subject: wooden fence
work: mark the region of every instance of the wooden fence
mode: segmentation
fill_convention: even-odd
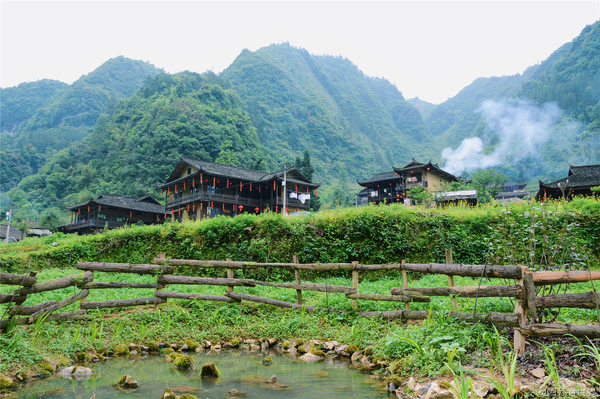
[[[447,250],[445,264],[430,263],[426,264],[408,263],[367,265],[358,263],[300,264],[296,255],[291,263],[263,263],[231,261],[212,261],[165,259],[164,254],[155,259],[153,264],[132,264],[97,262],[77,262],[77,268],[84,271],[83,275],[73,275],[38,283],[34,272],[30,276],[4,273],[0,273],[0,283],[21,286],[10,295],[0,295],[0,303],[15,303],[8,310],[8,314],[17,325],[33,323],[41,316],[50,314],[47,320],[70,320],[85,319],[87,310],[149,305],[157,306],[171,298],[231,302],[250,301],[282,307],[342,313],[346,310],[317,308],[303,304],[302,291],[315,291],[329,293],[341,293],[351,300],[353,309],[359,316],[391,319],[424,320],[433,312],[410,310],[410,302],[428,303],[435,296],[450,296],[453,308],[452,316],[467,322],[482,322],[513,327],[515,350],[523,354],[526,336],[541,336],[571,334],[581,337],[600,338],[600,325],[542,324],[535,323],[538,308],[598,308],[600,296],[593,292],[570,294],[537,296],[536,287],[555,284],[584,282],[600,279],[600,271],[545,271],[531,272],[524,266],[453,264],[451,250]],[[402,272],[404,286],[392,288],[390,294],[367,294],[359,292],[359,272],[397,270]],[[514,298],[515,303],[514,312],[462,313],[457,311],[457,297],[471,298],[500,297]],[[281,268],[295,271],[295,284],[284,284],[246,279],[234,278],[234,269],[250,269],[255,268]],[[145,298],[87,302],[86,298],[92,289],[118,289],[123,288],[146,288],[155,289],[154,296]],[[352,287],[302,282],[300,273],[304,270],[319,271],[352,271]],[[235,292],[234,287],[254,287],[258,285],[292,289],[297,291],[297,303],[281,301]],[[156,275],[156,283],[102,282],[93,282],[94,272],[112,272]],[[23,305],[29,295],[63,288],[76,285],[81,291],[59,302],[53,301],[31,306]],[[443,274],[448,276],[448,287],[408,288],[407,271],[426,274]],[[228,287],[223,295],[207,295],[161,291],[168,285],[182,284],[221,286]],[[184,266],[188,268],[226,268],[227,278],[194,277],[174,274],[176,269]],[[367,312],[358,311],[358,300],[365,301],[389,301],[406,303],[403,310]],[[455,286],[454,276],[511,280],[515,283],[508,285],[476,286]],[[79,300],[81,309],[75,311],[51,314]],[[0,329],[5,330],[10,320],[0,320]],[[528,323],[527,312],[532,323]]]

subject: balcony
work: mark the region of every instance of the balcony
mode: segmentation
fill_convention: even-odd
[[[423,187],[427,188],[428,187],[427,183],[429,182],[425,181],[417,181],[419,182],[406,183],[406,188],[409,189],[415,187]]]
[[[112,229],[127,225],[127,223],[125,222],[110,221],[105,219],[88,219],[88,220],[71,223],[60,227],[61,230],[67,233],[81,230],[90,229],[96,230],[104,228],[108,223],[108,229]]]
[[[167,208],[171,209],[179,207],[195,201],[211,201],[230,204],[234,204],[246,206],[260,207],[261,203],[260,199],[251,198],[235,195],[219,193],[219,192],[212,193],[207,191],[199,191],[194,193],[186,194],[167,202]]]

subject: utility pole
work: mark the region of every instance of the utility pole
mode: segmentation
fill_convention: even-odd
[[[283,205],[282,210],[282,215],[286,216],[286,200],[287,196],[286,183],[286,175],[287,169],[286,171],[286,166],[289,165],[291,166],[291,164],[286,162],[287,163],[283,163],[284,169],[284,180],[282,186]]]
[[[10,234],[10,230],[12,215],[12,208],[13,204],[11,201],[10,205],[9,212],[7,216],[8,220],[8,224],[6,234],[5,243],[8,243],[8,241]]]

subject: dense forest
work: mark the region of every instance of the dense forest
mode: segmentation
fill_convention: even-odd
[[[543,62],[527,69],[522,75],[480,78],[439,106],[415,98],[406,101],[399,89],[385,79],[366,76],[357,66],[344,57],[317,56],[288,44],[272,45],[253,52],[245,49],[221,74],[185,72],[169,75],[146,63],[121,57],[112,59],[71,85],[47,80],[2,89],[1,211],[7,211],[8,198],[15,203],[17,220],[37,220],[50,212],[61,213],[65,204],[77,202],[104,192],[128,195],[156,194],[156,184],[164,181],[182,155],[210,161],[233,162],[242,166],[270,171],[280,169],[282,162],[295,162],[323,186],[320,201],[325,208],[350,205],[359,187],[354,181],[417,160],[444,163],[443,150],[459,148],[466,138],[479,137],[485,146],[480,156],[499,155],[497,170],[512,180],[528,182],[533,190],[538,179],[553,180],[565,174],[569,164],[600,164],[600,22],[585,28],[577,38],[559,48]],[[533,123],[542,126],[533,151],[515,151],[522,146],[493,118],[512,117],[527,109],[527,130]]]
[[[1,157],[2,179],[0,189],[4,192],[16,186],[21,179],[36,172],[52,154],[74,142],[79,141],[90,133],[100,115],[111,111],[120,99],[129,97],[142,86],[144,80],[159,73],[158,69],[146,63],[121,57],[109,60],[92,72],[83,76],[71,85],[49,80],[22,84],[13,88],[6,88],[1,90],[2,126],[2,144]]]

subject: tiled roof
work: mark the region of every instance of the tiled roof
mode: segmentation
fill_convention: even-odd
[[[442,199],[447,201],[465,199],[476,199],[478,198],[478,194],[476,190],[459,190],[461,191],[444,192],[440,192],[439,195]]]
[[[10,228],[10,237],[12,237],[19,242],[22,238],[22,234],[20,230],[13,224],[12,224]],[[3,241],[7,236],[6,235],[8,227],[8,225],[0,225],[0,237]]]
[[[102,194],[96,199],[91,198],[88,202],[72,206],[67,206],[68,209],[73,210],[89,206],[95,206],[99,205],[104,206],[110,206],[124,209],[155,213],[165,213],[165,206],[160,204],[160,203],[150,196],[146,196],[138,198],[135,198],[118,195],[106,194]]]
[[[357,181],[358,184],[362,186],[366,186],[370,184],[375,184],[379,182],[387,181],[395,179],[399,182],[400,178],[399,177],[395,171],[391,171],[393,172],[385,172],[377,174],[363,181]]]
[[[198,160],[192,158],[182,157],[179,163],[165,184],[158,186],[162,188],[167,186],[188,179],[201,173],[228,178],[233,178],[248,182],[268,182],[274,180],[284,181],[284,171],[282,170],[270,173],[266,172],[249,169],[231,165],[226,165],[210,162]],[[297,183],[306,185],[311,188],[316,188],[321,185],[318,183],[312,183],[295,168],[287,169],[287,180],[295,178]],[[198,169],[198,172],[192,174],[181,178],[174,178],[180,175],[186,165],[190,165]]]
[[[587,165],[585,166],[570,166],[569,170],[569,174],[566,178],[559,179],[553,182],[546,183],[540,182],[540,189],[547,188],[568,188],[589,187],[600,186],[600,165]]]

